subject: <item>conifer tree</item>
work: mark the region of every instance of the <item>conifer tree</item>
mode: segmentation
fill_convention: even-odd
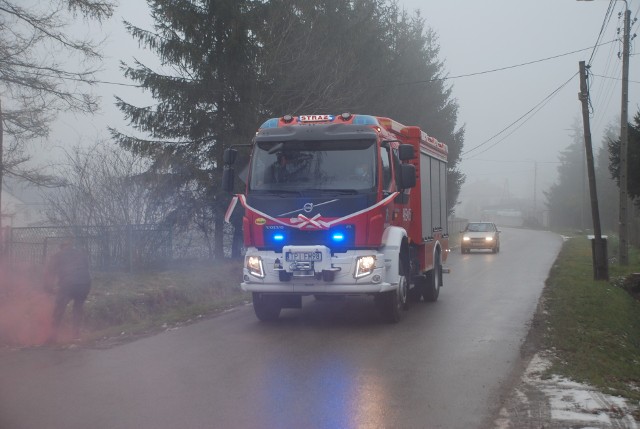
[[[550,223],[552,227],[585,228],[590,228],[592,224],[591,215],[588,182],[587,182],[583,132],[577,123],[573,128],[572,142],[561,154],[559,158],[558,177],[557,181],[544,193],[547,199],[547,205],[550,211]]]
[[[263,69],[266,74],[263,102],[266,111],[273,112],[275,116],[287,113],[318,112],[338,113],[345,111],[391,117],[408,125],[417,125],[449,146],[448,191],[449,214],[455,205],[464,176],[458,169],[464,137],[464,128],[457,128],[457,102],[452,97],[452,88],[446,85],[444,65],[438,58],[439,50],[435,33],[427,27],[426,22],[420,15],[411,15],[400,9],[397,3],[384,0],[360,0],[349,2],[338,0],[271,0],[267,4],[259,36],[263,43]]]
[[[397,3],[387,0],[236,0],[148,0],[155,24],[154,31],[145,31],[127,23],[130,33],[143,45],[156,52],[164,65],[171,68],[175,74],[162,74],[139,63],[124,67],[125,75],[147,89],[158,103],[153,106],[134,106],[121,99],[116,102],[133,127],[151,138],[134,137],[114,130],[113,134],[124,147],[153,160],[151,173],[166,183],[166,191],[176,193],[176,206],[167,220],[184,225],[195,220],[204,228],[212,222],[214,235],[216,255],[222,255],[222,217],[228,199],[218,192],[224,146],[237,143],[249,143],[257,127],[266,118],[288,114],[352,112],[388,116],[410,125],[419,125],[430,134],[449,145],[449,209],[453,207],[464,177],[457,169],[463,140],[463,129],[457,128],[457,102],[451,98],[452,90],[443,83],[444,72],[434,34],[425,27],[425,20],[400,12]]]
[[[133,66],[122,64],[125,76],[137,82],[158,102],[152,106],[135,106],[119,98],[115,101],[133,128],[150,135],[148,139],[124,134],[112,129],[112,134],[123,147],[152,160],[150,172],[166,185],[164,189],[175,198],[175,206],[165,220],[176,225],[186,227],[192,222],[200,226],[205,234],[213,234],[215,257],[223,256],[223,216],[228,198],[220,189],[222,154],[225,147],[237,143],[247,143],[254,132],[258,119],[255,112],[255,87],[257,79],[254,68],[256,51],[250,24],[255,6],[251,0],[148,0],[156,32],[147,31],[126,22],[125,27],[140,44],[157,53],[162,63],[172,74],[157,72],[138,61]]]
[[[634,117],[634,122],[628,125],[628,140],[627,163],[627,189],[628,195],[640,208],[640,110]],[[608,145],[610,162],[609,169],[612,177],[619,186],[620,180],[620,148],[621,142],[619,138],[616,140],[610,140]]]

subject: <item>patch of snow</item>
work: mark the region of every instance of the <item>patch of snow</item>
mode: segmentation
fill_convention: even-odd
[[[512,400],[517,404],[501,409],[499,417],[494,422],[496,429],[507,429],[521,427],[523,418],[522,409],[527,410],[528,419],[537,415],[537,423],[541,423],[541,416],[546,415],[550,423],[557,423],[564,427],[579,427],[583,429],[619,428],[634,429],[640,428],[633,417],[634,408],[623,398],[604,394],[591,386],[573,381],[556,375],[543,379],[542,375],[550,367],[551,363],[544,353],[538,353],[533,357],[525,371],[517,388],[512,394]],[[535,396],[530,392],[538,392]]]

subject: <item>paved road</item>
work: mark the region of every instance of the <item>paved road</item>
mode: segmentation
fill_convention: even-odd
[[[340,304],[307,300],[302,310],[285,310],[281,322],[270,324],[259,323],[248,305],[206,321],[105,350],[80,349],[66,350],[31,349],[0,355],[0,429],[232,428],[303,428],[307,429],[362,428],[488,428],[499,410],[508,382],[518,369],[519,350],[549,269],[559,250],[562,240],[554,234],[504,228],[500,253],[451,254],[448,265],[453,272],[446,275],[439,302],[414,304],[398,325],[380,324],[371,299],[350,299]]]

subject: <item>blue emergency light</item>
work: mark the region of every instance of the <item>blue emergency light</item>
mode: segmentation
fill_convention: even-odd
[[[341,232],[334,232],[331,237],[332,241],[336,243],[340,243],[344,241],[345,237],[343,233]]]
[[[337,225],[329,230],[311,229],[302,230],[298,228],[291,228],[276,226],[269,226],[263,230],[264,244],[267,248],[280,249],[286,245],[323,245],[327,246],[333,250],[338,249],[342,249],[353,244],[355,240],[355,229],[353,225]]]

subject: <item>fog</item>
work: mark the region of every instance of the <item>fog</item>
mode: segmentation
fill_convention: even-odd
[[[578,63],[583,60],[591,63],[592,134],[595,154],[602,143],[604,128],[611,124],[619,128],[620,112],[621,43],[617,31],[623,26],[619,12],[624,10],[624,2],[615,2],[615,10],[610,20],[604,21],[609,1],[543,0],[528,2],[505,0],[468,0],[444,1],[402,0],[398,2],[410,12],[418,10],[438,36],[442,60],[459,107],[458,126],[464,126],[466,132],[461,170],[467,177],[456,212],[462,216],[469,215],[465,200],[487,188],[485,198],[517,197],[544,207],[544,192],[555,180],[559,152],[571,143],[572,129],[581,126],[581,106],[577,96],[579,90]],[[108,138],[107,126],[125,129],[125,122],[113,103],[115,94],[137,104],[152,103],[151,99],[125,79],[119,69],[120,60],[132,64],[134,57],[149,65],[159,65],[152,53],[139,49],[136,42],[122,29],[123,18],[142,28],[153,28],[145,0],[123,0],[111,20],[103,25],[100,33],[106,37],[104,71],[98,78],[107,83],[98,85],[96,90],[102,97],[102,113],[90,118],[62,115],[54,127],[46,156],[49,160],[60,155],[62,148]],[[629,119],[640,109],[640,81],[634,78],[640,69],[640,58],[632,41],[630,62]],[[639,15],[640,1],[634,0],[628,2],[632,20]],[[600,48],[593,50],[601,30]],[[638,32],[637,22],[632,25],[631,34]]]
[[[489,194],[511,195],[531,200],[535,197],[538,207],[544,203],[543,191],[556,180],[558,153],[572,143],[571,134],[575,126],[582,127],[581,106],[577,96],[579,90],[578,61],[591,62],[592,78],[590,84],[592,109],[591,128],[595,154],[601,145],[605,127],[613,123],[619,130],[621,101],[621,60],[617,57],[622,48],[622,42],[607,43],[619,38],[617,29],[622,29],[623,21],[619,15],[624,9],[625,2],[616,2],[614,14],[604,27],[600,41],[603,45],[594,51],[591,47],[596,43],[609,5],[609,1],[546,0],[531,2],[501,0],[440,2],[423,2],[416,0],[405,0],[405,5],[411,10],[418,8],[439,37],[441,59],[445,61],[459,106],[459,123],[467,129],[461,170],[468,176],[459,198],[463,202],[456,212],[464,216],[464,199],[486,187],[492,190]],[[629,121],[640,107],[640,82],[636,79],[629,86]],[[639,75],[640,59],[632,41],[630,64],[630,80]],[[628,2],[632,20],[637,17],[640,4],[637,0]],[[631,35],[639,31],[637,21],[631,28]],[[508,69],[470,76],[464,76],[502,68]],[[546,101],[549,96],[569,80],[566,85]]]

